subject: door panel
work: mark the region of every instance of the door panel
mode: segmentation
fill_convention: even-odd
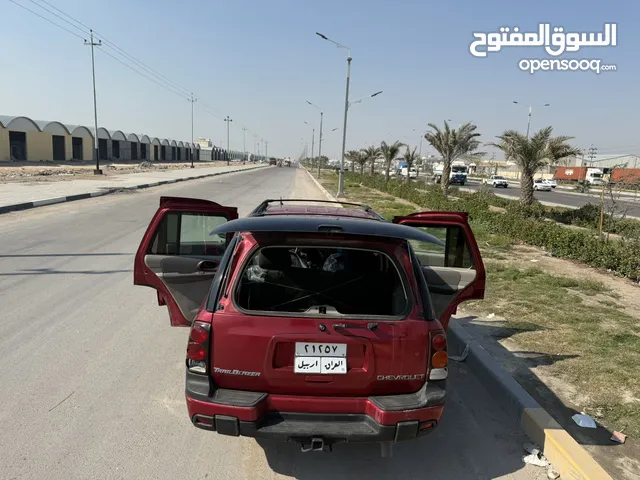
[[[196,258],[177,256],[145,255],[145,263],[149,268],[160,280],[164,284],[178,306],[182,315],[192,321],[207,294],[216,271],[212,270],[202,271],[197,267],[202,263],[202,258]]]
[[[446,330],[450,317],[462,301],[484,298],[486,275],[479,248],[468,222],[468,214],[458,212],[421,212],[402,217],[395,217],[392,222],[415,227],[438,238],[443,244],[409,241],[420,264],[421,270],[425,278],[435,313]]]
[[[207,295],[218,264],[232,236],[210,235],[211,230],[220,224],[238,218],[237,209],[233,207],[226,207],[207,200],[172,197],[160,197],[160,207],[149,225],[137,251],[134,263],[134,284],[146,286],[156,289],[159,305],[167,305],[172,326],[189,326]]]
[[[431,267],[423,266],[421,269],[427,282],[436,316],[440,318],[450,304],[454,301],[456,296],[475,280],[476,276],[476,271],[471,269],[460,269],[437,267]]]

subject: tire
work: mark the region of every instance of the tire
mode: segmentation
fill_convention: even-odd
[[[465,182],[461,182],[460,185],[463,186],[465,185]]]

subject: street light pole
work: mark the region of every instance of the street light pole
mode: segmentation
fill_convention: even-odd
[[[96,89],[95,74],[94,46],[101,46],[102,44],[101,39],[94,43],[93,31],[90,29],[90,41],[84,40],[84,44],[91,46],[92,75],[93,89],[94,117],[94,126],[95,130],[94,143],[94,151],[96,166],[94,173],[96,175],[101,175],[102,171],[99,164],[99,147],[98,132],[97,109]]]
[[[339,179],[339,189],[337,195],[338,198],[344,198],[344,161],[346,145],[346,137],[347,121],[349,102],[349,95],[350,73],[351,64],[352,58],[350,54],[348,55],[347,62],[346,92],[345,99],[344,119],[343,128],[343,137],[341,153],[341,167]]]
[[[227,150],[226,154],[227,160],[227,165],[231,164],[230,163],[230,149],[229,130],[230,124],[233,120],[227,115],[227,116],[224,120],[227,124]]]
[[[247,127],[243,127],[243,163],[246,162],[246,145],[245,132],[247,131]]]
[[[254,142],[254,156],[256,157],[256,161],[258,159],[257,156],[257,149],[256,145],[257,141],[257,134],[253,134]]]
[[[352,60],[350,48],[349,48],[330,39],[324,35],[317,32],[316,33],[321,38],[334,44],[339,48],[347,49],[347,71],[346,82],[345,105],[344,113],[343,136],[341,156],[341,164],[339,180],[339,187],[337,197],[342,198],[344,197],[344,157],[346,146],[346,133],[348,113],[349,103],[349,92],[350,76],[351,62]]]
[[[194,103],[198,100],[193,97],[193,94],[191,94],[191,98],[187,100],[189,100],[191,104],[191,135],[192,139],[190,151],[191,161],[191,168],[194,168],[194,161],[193,157],[194,157],[192,149],[193,149],[194,139]]]
[[[532,112],[532,108],[531,104],[528,108],[528,116],[527,129],[526,133],[527,139],[529,139],[531,120]],[[549,105],[551,104],[547,103],[541,106],[546,107],[551,106]],[[521,105],[521,103],[517,101],[513,101],[514,104],[518,104]]]
[[[320,177],[321,171],[320,172],[321,162],[322,152],[323,130],[323,112],[321,108],[316,105],[308,101],[307,102],[308,104],[313,106],[319,110],[320,110],[320,125],[319,138],[319,142],[318,159],[319,157],[318,166],[318,177]]]

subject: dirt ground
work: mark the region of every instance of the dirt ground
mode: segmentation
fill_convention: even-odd
[[[14,162],[0,163],[0,183],[53,182],[78,179],[103,180],[105,176],[110,176],[133,173],[138,173],[151,171],[174,170],[187,168],[191,167],[191,162],[176,162],[121,161],[100,163],[100,167],[103,172],[103,175],[94,175],[95,162]],[[207,168],[225,166],[227,162],[194,162],[194,168]]]

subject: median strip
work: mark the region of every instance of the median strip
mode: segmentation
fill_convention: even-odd
[[[594,316],[607,315],[615,324],[605,326],[612,334],[625,335],[633,325],[631,318],[623,312],[615,301],[616,293],[598,282],[584,279],[584,274],[577,274],[581,279],[576,279],[548,274],[536,266],[529,267],[529,257],[517,260],[528,268],[518,269],[507,263],[507,255],[517,254],[513,239],[506,235],[493,233],[491,225],[481,223],[473,226],[482,249],[489,276],[485,301],[471,303],[467,308],[485,312],[489,319],[495,316],[490,310],[506,315],[515,314],[515,321],[507,321],[506,325],[512,325],[510,337],[535,336],[536,345],[526,346],[531,351],[538,350],[543,357],[553,356],[545,349],[556,348],[553,352],[579,349],[583,354],[564,361],[564,368],[572,372],[595,374],[591,378],[593,386],[599,386],[601,372],[587,371],[585,365],[595,365],[593,353],[583,345],[585,339],[593,338],[594,332],[587,334],[580,328],[570,338],[565,336],[567,323],[574,318],[563,310],[557,313],[563,318],[552,327],[543,322],[536,328],[531,324],[538,318],[529,313],[540,309],[548,322],[553,324],[553,308],[574,308],[575,315],[584,317],[584,329],[594,328],[590,315],[584,316],[591,308]],[[588,479],[607,479],[612,478],[586,449],[579,444],[522,385],[511,376],[483,345],[486,340],[471,333],[477,331],[452,318],[448,334],[452,356],[466,362],[489,391],[520,426],[530,439],[542,447],[547,458],[563,478]],[[349,174],[345,180],[345,191],[349,201],[365,203],[388,218],[428,209],[415,203],[366,187]],[[337,174],[324,173],[319,183],[324,184],[323,192],[337,188]],[[498,322],[480,321],[489,329],[500,330]],[[625,355],[610,356],[614,370]],[[507,356],[513,361],[519,360],[503,346]],[[636,372],[627,370],[626,375],[636,379]],[[554,291],[538,288],[539,283],[547,286]],[[617,399],[609,393],[608,397],[613,404]],[[582,388],[585,394],[593,393],[587,388]],[[612,417],[607,417],[612,423],[616,420]],[[559,259],[552,259],[557,262],[567,262]],[[604,455],[610,457],[608,450]]]
[[[229,170],[207,174],[174,179],[165,180],[151,183],[142,183],[137,185],[120,187],[110,187],[98,192],[91,192],[76,194],[65,196],[58,196],[46,199],[4,205],[0,205],[0,214],[13,212],[62,203],[97,197],[123,191],[131,191],[155,187],[168,184],[206,178],[216,176],[253,170],[267,166],[265,165],[259,165],[259,166]],[[37,186],[33,186],[28,188],[37,188]]]

